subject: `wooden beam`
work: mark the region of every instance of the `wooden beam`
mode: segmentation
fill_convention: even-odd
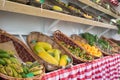
[[[7,0],[4,7],[0,6],[0,10],[4,11],[17,13],[29,15],[35,16],[48,18],[61,20],[66,21],[78,23],[89,25],[101,27],[113,29],[117,29],[117,27],[109,24],[107,24],[100,22],[95,21],[83,18],[69,15],[57,12],[44,9],[41,11],[41,9],[36,7],[26,5],[14,2],[8,1]],[[0,4],[1,2],[1,0],[0,0]]]
[[[79,0],[80,2],[85,4],[89,6],[102,12],[111,16],[115,18],[120,18],[120,16],[118,16],[118,15],[114,13],[109,10],[108,10],[103,7],[102,7],[99,5],[89,0]]]

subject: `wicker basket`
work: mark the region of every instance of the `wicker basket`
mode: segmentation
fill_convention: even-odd
[[[109,39],[103,36],[100,37],[106,41],[109,42],[110,46],[112,46],[113,49],[111,50],[112,53],[111,55],[113,55],[114,53],[119,53],[119,49],[120,49],[120,47],[115,43]],[[109,55],[110,55],[110,54]]]
[[[116,40],[112,38],[110,38],[108,39],[115,43],[119,45],[120,45],[120,40]]]
[[[56,42],[55,44],[55,41],[48,36],[39,32],[32,32],[28,35],[27,40],[27,42],[30,47],[31,48],[33,52],[35,53],[34,50],[34,48],[33,48],[35,44],[32,43],[32,41],[36,41],[39,42],[37,41],[42,42],[46,42],[52,45],[53,48],[56,48],[60,50],[62,54],[66,54],[67,52],[60,47]],[[48,72],[49,71],[55,70],[63,67],[60,66],[57,66],[49,63],[45,61],[35,54],[34,54],[33,55],[37,56],[35,58],[40,61],[41,61],[41,64],[42,62],[45,66]],[[71,58],[71,63],[69,63],[66,67],[70,66],[71,65],[73,61],[72,62],[72,58],[69,54],[68,56]]]
[[[78,35],[74,34],[70,36],[72,37],[71,38],[74,40],[75,40],[88,44],[88,42],[83,38]],[[95,57],[93,58],[99,58],[103,56],[103,55],[99,57],[97,57],[93,55],[91,55]],[[99,51],[102,51],[96,46],[94,47],[98,48]]]
[[[6,32],[2,30],[0,30],[0,43],[11,41],[12,41],[14,45],[19,57],[20,57],[23,62],[25,62],[29,61],[34,62],[35,60],[35,59],[32,54],[32,51],[26,47],[26,45],[21,41],[15,37]],[[16,78],[5,75],[1,73],[0,72],[0,77],[5,78],[3,79],[16,80],[31,80],[28,78]],[[44,73],[45,73],[45,69],[43,69],[43,73],[40,75],[36,76],[30,79],[35,79],[36,80],[41,79]]]
[[[61,41],[67,43],[65,44],[69,44],[69,45],[74,47],[78,47],[82,50],[85,50],[81,47],[75,42],[70,38],[63,34],[61,31],[58,30],[54,32],[54,38],[57,43],[69,54],[67,55],[71,55],[73,58],[73,62],[74,64],[78,64],[82,62],[91,62],[93,60],[85,60],[72,54],[69,50],[60,43]],[[92,56],[87,53],[86,54],[88,56]]]

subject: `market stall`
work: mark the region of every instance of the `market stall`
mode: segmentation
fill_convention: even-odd
[[[79,64],[67,69],[63,69],[48,73],[44,76],[43,77],[42,79],[45,80],[69,80],[67,79],[74,80],[83,80],[90,79],[94,80],[98,79],[102,80],[100,79],[107,80],[119,80],[120,72],[120,62],[119,58],[120,60],[120,55],[118,54],[114,55],[116,56],[108,56],[97,60],[93,60],[95,61],[89,63],[85,63]]]
[[[120,31],[120,14],[118,10],[116,10],[119,6],[118,0],[61,0],[0,0],[0,76],[2,80],[10,79],[19,80],[27,80],[31,79],[40,80],[87,80],[85,79],[92,80],[119,80],[120,76],[120,49],[119,40],[115,40],[115,35],[119,35]]]

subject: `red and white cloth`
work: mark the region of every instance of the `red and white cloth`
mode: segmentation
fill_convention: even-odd
[[[62,69],[48,73],[44,76],[43,76],[42,80],[119,80],[120,74],[120,54],[117,54],[113,56],[106,56],[106,57],[95,60],[89,63],[84,63],[76,65],[68,69]]]
[[[109,0],[113,5],[118,6],[118,2],[119,4],[118,0]]]

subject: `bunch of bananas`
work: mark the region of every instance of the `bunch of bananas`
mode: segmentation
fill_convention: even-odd
[[[102,55],[102,54],[100,50],[94,46],[92,46],[86,43],[82,42],[76,40],[75,42],[79,45],[83,47],[86,51],[92,55],[97,57],[101,57]]]
[[[32,62],[34,63],[30,62],[26,62],[25,64],[23,64],[19,61],[18,61],[16,57],[15,58],[13,53],[10,53],[2,50],[0,50],[0,72],[4,74],[12,77],[21,78],[26,78],[33,77],[42,73],[43,71],[43,66],[41,65],[37,62]]]
[[[38,56],[44,60],[45,61],[51,64],[53,64],[59,66],[65,66],[71,62],[71,60],[68,56],[64,54],[65,55],[61,54],[61,51],[57,49],[52,49],[52,47],[49,43],[43,42],[37,42],[35,46],[34,45],[34,50]]]

